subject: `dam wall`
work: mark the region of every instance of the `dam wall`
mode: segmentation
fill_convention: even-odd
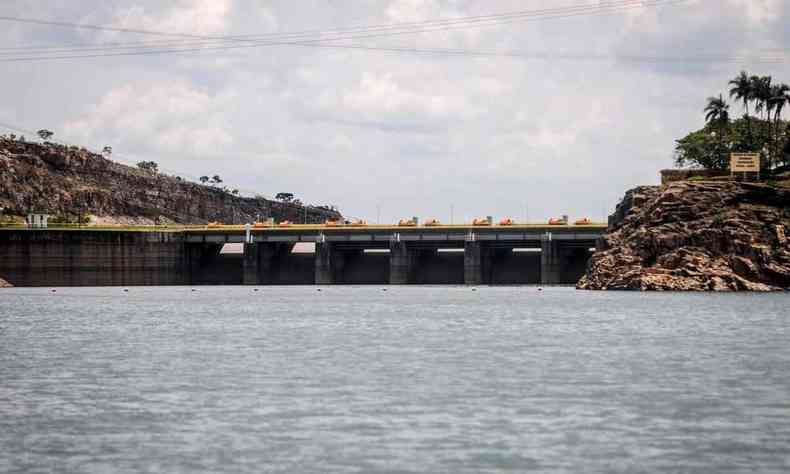
[[[113,286],[176,285],[189,283],[189,273],[184,246],[179,234],[170,232],[158,232],[43,230],[5,230],[0,233],[0,277],[15,286]]]
[[[428,228],[406,229],[329,229],[306,228],[253,231],[249,229],[150,230],[126,229],[0,229],[0,279],[14,286],[134,286],[157,285],[229,285],[442,284],[491,285],[504,284],[575,284],[585,272],[592,248],[602,229],[577,228],[435,229]]]

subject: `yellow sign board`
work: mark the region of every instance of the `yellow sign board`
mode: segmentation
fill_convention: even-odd
[[[760,172],[760,153],[731,153],[731,161],[730,168],[732,173],[741,172]]]

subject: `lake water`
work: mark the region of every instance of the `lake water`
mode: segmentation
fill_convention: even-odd
[[[499,287],[358,287],[240,287],[160,288],[131,288],[8,289],[0,291],[0,472],[457,472],[788,472],[790,468],[790,295],[639,294],[578,292],[569,288]]]

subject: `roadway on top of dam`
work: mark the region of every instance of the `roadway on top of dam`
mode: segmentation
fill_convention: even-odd
[[[187,242],[240,243],[247,241],[248,231],[251,242],[305,242],[328,241],[468,241],[473,240],[490,241],[589,240],[595,240],[606,232],[606,224],[593,223],[582,225],[515,224],[509,225],[425,225],[411,226],[389,225],[334,225],[294,224],[286,226],[248,227],[244,225],[224,225],[218,226],[194,225],[86,225],[81,226],[56,224],[43,228],[33,228],[22,225],[12,225],[0,226],[0,231],[8,230],[40,232],[56,231],[85,232],[98,231],[105,232],[164,232],[184,235]]]
[[[475,241],[531,241],[536,242],[544,240],[571,241],[593,241],[605,233],[607,226],[603,224],[572,225],[516,224],[512,225],[447,225],[415,226],[371,225],[346,225],[338,226],[316,225],[293,225],[286,227],[274,227],[252,228],[248,230],[245,226],[193,227],[182,229],[186,242],[224,243],[295,242],[381,242],[404,241],[462,242]]]

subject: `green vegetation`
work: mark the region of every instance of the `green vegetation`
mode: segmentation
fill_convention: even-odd
[[[47,141],[54,135],[54,133],[46,129],[42,129],[37,132],[37,134],[42,140],[46,142]]]
[[[199,179],[202,184],[206,185],[208,184],[212,186],[217,186],[222,183],[223,183],[223,179],[218,175],[214,174],[210,179],[208,176],[201,176]]]
[[[24,218],[13,214],[8,210],[4,208],[0,207],[0,225],[13,225],[24,224]]]
[[[280,192],[276,194],[275,199],[279,201],[286,202],[290,202],[294,199],[294,195],[293,193],[285,192]]]
[[[137,167],[143,170],[150,172],[154,174],[158,173],[158,165],[156,162],[152,161],[142,161],[137,163]]]
[[[721,94],[708,98],[704,109],[706,126],[676,141],[675,161],[678,166],[693,166],[708,169],[726,170],[729,166],[729,155],[733,152],[756,152],[761,154],[761,161],[764,171],[771,173],[782,171],[790,167],[790,123],[781,119],[785,107],[790,108],[790,86],[784,83],[776,84],[770,76],[755,76],[743,71],[737,77],[729,81],[729,98],[738,100],[744,111],[743,118],[731,120],[730,106]],[[756,116],[749,115],[752,109]]]
[[[88,215],[61,214],[50,217],[48,222],[52,224],[89,224],[91,220],[90,216]]]

